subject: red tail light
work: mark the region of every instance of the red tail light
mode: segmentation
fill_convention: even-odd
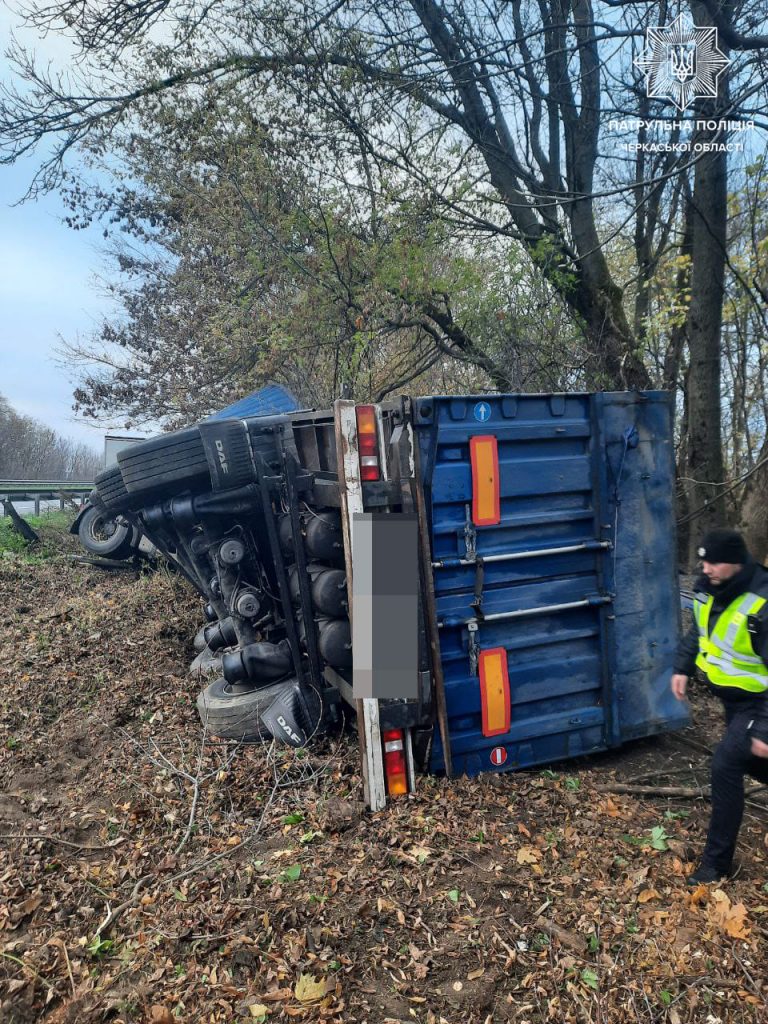
[[[358,405],[356,409],[360,473],[362,481],[374,481],[380,479],[380,470],[375,412],[374,405]]]
[[[390,796],[401,795],[408,793],[407,774],[403,730],[385,730],[383,734],[384,756],[384,766],[388,792]]]

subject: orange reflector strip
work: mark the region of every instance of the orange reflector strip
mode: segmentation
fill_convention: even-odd
[[[510,727],[511,709],[507,662],[507,653],[504,647],[481,650],[479,657],[479,671],[481,695],[482,725],[482,734],[487,737],[507,733]]]
[[[500,518],[499,475],[497,441],[494,435],[471,437],[470,442],[473,499],[472,510],[472,520],[475,525],[481,526],[499,524]]]

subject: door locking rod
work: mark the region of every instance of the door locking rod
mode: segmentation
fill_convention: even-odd
[[[542,549],[484,555],[471,558],[445,558],[431,563],[433,568],[454,568],[471,565],[481,559],[485,564],[497,562],[520,560],[534,557],[573,553],[581,551],[592,551],[605,550],[611,548],[611,541],[589,541],[580,544]]]
[[[533,608],[487,614],[483,614],[481,618],[447,618],[438,622],[438,627],[443,628],[474,625],[515,619],[526,618],[580,608],[585,607],[594,607],[612,603],[612,597],[605,595],[596,595],[578,601],[542,606]]]

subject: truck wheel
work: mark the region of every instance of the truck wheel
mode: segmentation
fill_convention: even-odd
[[[95,478],[96,489],[105,508],[112,510],[127,508],[129,503],[127,490],[118,466],[114,466],[99,473]]]
[[[283,687],[287,680],[258,689],[244,691],[227,683],[223,678],[218,678],[204,689],[197,698],[197,705],[201,720],[207,727],[209,733],[222,738],[237,740],[269,739],[270,735],[261,723],[259,716],[272,702]]]
[[[211,486],[211,478],[200,433],[197,426],[161,436],[131,446],[118,453],[118,463],[126,488],[130,494],[156,498],[177,493],[197,486],[208,491]]]
[[[80,541],[87,551],[97,556],[118,559],[128,558],[133,550],[134,528],[116,518],[114,514],[101,507],[91,507],[84,514],[78,526],[78,534]]]

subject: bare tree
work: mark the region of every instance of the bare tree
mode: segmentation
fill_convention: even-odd
[[[35,419],[17,413],[4,397],[0,394],[0,478],[11,479],[67,480],[90,481],[102,467],[102,461],[98,453],[88,446],[60,436],[54,431]]]

